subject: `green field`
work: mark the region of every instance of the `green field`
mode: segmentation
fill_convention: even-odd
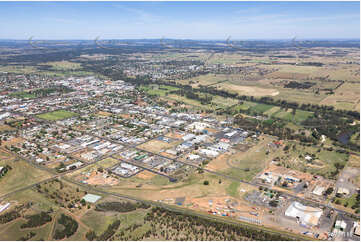
[[[69,118],[75,116],[79,115],[76,113],[64,110],[57,110],[59,111],[55,111],[42,114],[37,115],[39,118],[51,121],[55,121]]]
[[[147,86],[141,86],[140,89],[141,90],[145,92],[150,95],[161,96],[166,96],[170,91],[174,91],[179,89],[178,88],[170,86],[162,85],[151,85]]]
[[[18,98],[27,99],[33,99],[37,97],[35,93],[26,92],[22,91],[18,92],[17,92],[10,94],[10,96]]]
[[[263,104],[258,104],[252,107],[251,108],[250,110],[255,112],[258,113],[263,113],[274,107],[273,105]]]

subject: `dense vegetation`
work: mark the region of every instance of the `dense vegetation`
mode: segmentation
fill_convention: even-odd
[[[19,98],[34,98],[45,97],[55,93],[68,93],[73,91],[72,89],[65,86],[54,86],[56,87],[51,87],[47,88],[37,89],[25,92],[16,92],[9,95],[12,96]]]
[[[315,85],[315,83],[309,82],[302,82],[302,83],[294,81],[291,81],[284,85],[285,88],[302,89],[308,89]]]
[[[31,228],[41,226],[51,221],[52,221],[52,217],[47,213],[42,211],[38,214],[27,216],[25,217],[28,221],[20,226],[22,227],[20,228]]]
[[[0,216],[0,223],[3,224],[7,223],[11,221],[20,217],[21,217],[20,213],[18,211],[14,210],[7,212],[1,215]]]
[[[283,235],[249,227],[226,223],[218,221],[215,221],[197,216],[176,212],[161,208],[153,208],[144,219],[152,222],[152,228],[146,235],[152,238],[156,237],[159,232],[165,240],[240,240],[290,240],[291,238],[286,235]],[[157,230],[161,228],[161,232]]]
[[[105,203],[101,203],[97,204],[95,210],[98,211],[107,211],[124,212],[128,212],[136,210],[138,208],[142,208],[146,209],[150,207],[151,206],[144,203],[140,203],[124,202],[103,202]]]
[[[71,217],[64,214],[61,214],[61,216],[58,220],[58,223],[64,226],[64,229],[62,230],[57,229],[55,232],[54,237],[55,240],[60,240],[66,238],[64,237],[69,237],[71,236],[77,231],[78,227],[78,223],[73,219]]]
[[[34,237],[36,234],[35,232],[30,231],[30,232],[18,239],[18,241],[27,241]]]

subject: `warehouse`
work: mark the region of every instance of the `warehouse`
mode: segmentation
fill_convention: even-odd
[[[312,226],[316,226],[318,224],[319,220],[323,213],[321,209],[317,208],[311,207],[306,206],[300,203],[295,201],[289,206],[285,212],[285,216],[296,218],[298,222],[304,225]]]

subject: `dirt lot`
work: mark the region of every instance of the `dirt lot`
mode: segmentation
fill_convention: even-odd
[[[180,143],[182,141],[174,141],[170,143],[169,143],[155,139],[154,139],[138,146],[138,148],[143,149],[150,152],[159,153],[163,151],[171,148]]]
[[[239,93],[241,95],[263,96],[276,96],[280,93],[275,89],[269,89],[253,86],[245,86],[237,85],[226,83],[222,83],[221,88],[219,89],[223,89]]]
[[[96,114],[99,116],[103,116],[108,117],[112,115],[111,113],[102,111],[100,111]]]
[[[165,136],[171,138],[176,139],[180,139],[185,135],[180,134],[182,133],[176,132],[170,132],[165,135]]]
[[[214,171],[225,170],[232,167],[228,166],[227,161],[231,156],[230,152],[228,152],[223,154],[222,154],[217,157],[214,159],[208,164],[207,163],[206,169],[208,169]]]
[[[135,177],[146,180],[153,178],[155,175],[156,177],[156,174],[145,170],[145,171],[138,173]]]
[[[89,184],[94,185],[116,185],[118,182],[118,180],[107,175],[107,174],[95,171],[94,171],[88,176],[86,177],[89,178],[85,181]]]

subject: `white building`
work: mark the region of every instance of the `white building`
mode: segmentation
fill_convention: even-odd
[[[309,207],[295,201],[289,206],[285,212],[285,215],[289,217],[297,218],[300,223],[306,225],[312,226],[316,226],[318,224],[319,220],[322,215],[323,211],[319,208]]]

